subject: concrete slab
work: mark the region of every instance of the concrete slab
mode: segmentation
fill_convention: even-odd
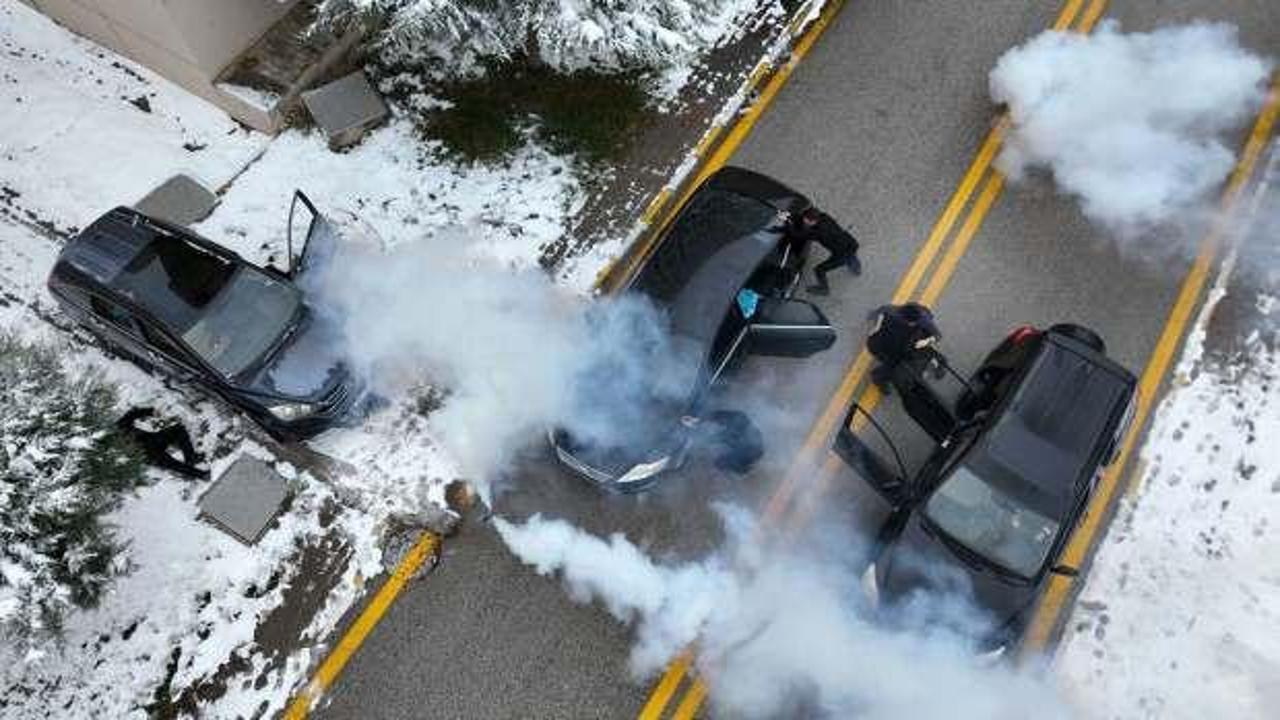
[[[330,147],[336,149],[353,144],[359,140],[367,130],[382,122],[388,115],[388,108],[362,71],[357,71],[330,83],[302,93],[301,97],[308,110],[329,139]]]
[[[284,479],[266,462],[248,455],[240,455],[199,500],[200,516],[207,519],[245,544],[254,545],[277,514],[288,493]]]
[[[154,189],[134,205],[135,209],[147,215],[184,226],[188,226],[206,218],[218,204],[218,198],[213,192],[188,175],[180,174],[170,178]]]

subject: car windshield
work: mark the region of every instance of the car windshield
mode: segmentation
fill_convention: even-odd
[[[226,377],[232,377],[243,372],[274,345],[285,331],[301,304],[300,292],[290,285],[277,281],[254,269],[241,266],[218,294],[207,304],[198,318],[182,335],[182,339],[201,357]]]
[[[1058,521],[1036,510],[1033,498],[1023,496],[1012,487],[1000,487],[984,479],[961,464],[932,495],[923,510],[927,519],[947,535],[990,562],[1025,578],[1033,577],[1044,563],[1059,529]]]

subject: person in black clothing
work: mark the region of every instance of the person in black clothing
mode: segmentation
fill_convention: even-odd
[[[745,474],[763,455],[763,435],[746,414],[739,411],[723,410],[714,410],[703,417],[685,416],[681,421],[688,427],[695,430],[698,443],[710,447],[715,453],[714,466],[720,470],[737,474]]]
[[[884,305],[871,314],[867,345],[868,350],[879,363],[872,371],[872,381],[887,394],[891,388],[900,396],[905,410],[931,437],[940,442],[952,429],[955,422],[952,412],[923,377],[931,366],[939,379],[944,371],[945,360],[935,347],[942,336],[928,307],[918,303],[908,303],[903,305]]]
[[[930,309],[922,304],[912,302],[901,305],[884,305],[872,312],[869,318],[867,346],[870,353],[879,363],[872,371],[872,380],[885,391],[897,368],[909,363],[910,367],[924,367],[932,353],[936,353],[935,347],[941,336]]]
[[[846,266],[856,276],[861,274],[861,263],[857,256],[859,245],[853,235],[839,225],[835,220],[825,213],[811,206],[792,219],[788,227],[788,238],[795,242],[806,245],[814,241],[831,253],[828,258],[815,266],[814,271],[817,283],[807,288],[812,293],[822,295],[829,294],[830,289],[826,276],[830,271]]]
[[[154,408],[140,407],[130,410],[116,422],[116,427],[136,444],[143,452],[150,464],[169,470],[189,478],[202,479],[208,477],[208,472],[196,467],[203,462],[203,457],[195,451],[188,433],[180,423],[169,423],[155,430],[150,430],[137,426],[138,421],[154,417],[155,413]],[[170,453],[171,448],[181,454],[181,460]]]

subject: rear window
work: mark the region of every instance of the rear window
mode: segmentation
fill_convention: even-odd
[[[771,224],[779,211],[763,202],[743,195],[714,188],[709,188],[699,192],[683,211],[654,256],[642,271],[634,287],[656,299],[669,302],[687,283],[690,277],[720,248],[746,235],[752,234]]]

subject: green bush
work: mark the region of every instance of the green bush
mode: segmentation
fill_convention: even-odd
[[[481,76],[462,80],[432,83],[432,94],[449,102],[451,107],[414,110],[417,125],[426,137],[440,141],[450,151],[464,160],[496,161],[522,146],[529,137],[535,138],[556,153],[575,155],[589,163],[615,159],[627,148],[630,138],[650,119],[644,75],[635,71],[601,72],[593,70],[563,71],[519,57],[504,61],[489,63]],[[405,96],[417,90],[420,73],[400,68],[398,73],[384,72],[396,87],[396,79],[416,78],[403,89]]]
[[[26,344],[8,335],[0,335],[0,630],[23,643],[58,634],[66,610],[95,606],[118,570],[116,560],[121,545],[100,517],[118,506],[124,492],[139,485],[143,478],[143,462],[134,445],[114,431],[112,420],[116,396],[113,388],[94,373],[69,373],[53,350]]]

